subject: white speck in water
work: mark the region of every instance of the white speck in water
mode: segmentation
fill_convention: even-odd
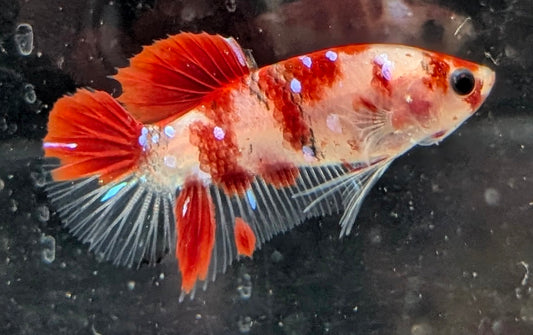
[[[226,8],[228,12],[235,12],[237,8],[237,4],[236,0],[226,0],[225,3]]]
[[[27,56],[31,54],[34,46],[33,45],[34,40],[33,29],[31,25],[26,23],[22,23],[17,26],[14,37],[15,44],[18,52],[23,56]]]
[[[5,182],[1,179],[0,180],[0,191],[2,191],[3,190],[5,186]]]
[[[223,140],[225,136],[225,132],[224,131],[221,127],[215,126],[213,129],[213,133],[214,137],[218,140]]]
[[[167,167],[174,168],[176,167],[176,157],[172,155],[168,155],[164,156],[164,163]]]
[[[329,113],[331,114],[328,114],[326,121],[328,128],[332,131],[336,133],[342,133],[342,127],[340,123],[340,120],[338,115],[333,113]]]
[[[487,188],[484,193],[484,198],[486,203],[490,206],[498,206],[501,198],[499,191],[494,188]]]
[[[304,65],[305,66],[308,68],[311,68],[312,64],[312,59],[308,56],[302,56],[298,59],[300,59]]]
[[[15,212],[18,210],[18,202],[16,200],[12,199],[10,199],[9,202],[9,210],[14,213]]]
[[[24,87],[24,99],[28,104],[32,104],[36,102],[37,99],[33,84],[26,84]]]
[[[173,138],[175,135],[175,129],[171,126],[167,126],[169,125],[165,126],[164,131],[165,135],[170,138]]]
[[[298,79],[294,78],[293,78],[290,83],[290,87],[293,92],[296,93],[300,93],[302,89],[301,83]]]
[[[47,264],[51,264],[55,259],[56,245],[54,237],[53,237],[49,235],[43,235],[40,239],[40,243],[44,246],[42,251],[41,254],[41,258],[43,262]]]
[[[43,222],[43,223],[48,221],[50,217],[50,212],[49,208],[45,205],[41,205],[35,208],[35,215],[38,221]]]
[[[134,289],[136,284],[135,281],[131,280],[129,282],[128,280],[127,286],[128,290],[133,291]]]
[[[325,53],[326,58],[327,58],[331,61],[336,61],[338,57],[337,53],[333,51],[330,50]]]

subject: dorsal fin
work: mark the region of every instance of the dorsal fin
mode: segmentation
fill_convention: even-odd
[[[145,123],[152,123],[173,116],[179,116],[197,105],[210,94],[250,72],[245,53],[233,38],[225,38],[219,35],[181,33],[158,41],[150,46],[144,47],[143,51],[131,59],[129,67],[119,69],[114,78],[121,83],[123,92],[119,99],[138,120]]]

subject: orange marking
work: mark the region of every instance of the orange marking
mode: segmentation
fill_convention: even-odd
[[[292,164],[288,163],[275,163],[273,164],[265,164],[261,170],[263,171],[260,174],[264,181],[272,185],[277,188],[286,187],[291,186],[296,184],[296,180],[299,175],[299,171],[297,167]]]
[[[235,242],[237,249],[238,254],[246,256],[251,257],[255,249],[256,237],[253,231],[249,225],[240,217],[236,217],[235,219],[234,234]]]
[[[193,289],[197,280],[206,280],[215,240],[215,232],[216,226],[215,221],[214,206],[207,188],[203,186],[201,182],[196,180],[187,180],[176,201],[175,211],[177,240],[176,247],[176,257],[178,261],[182,277],[182,290],[187,293]]]

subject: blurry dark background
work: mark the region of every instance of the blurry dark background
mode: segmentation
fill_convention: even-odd
[[[366,0],[142,0],[134,1],[68,0],[0,0],[0,237],[0,334],[247,334],[470,334],[489,335],[533,333],[533,171],[533,98],[531,94],[533,55],[533,3],[529,0],[376,1]],[[396,161],[367,198],[359,216],[355,233],[339,241],[338,216],[311,221],[284,235],[277,236],[251,259],[234,265],[192,301],[178,302],[179,278],[174,257],[164,258],[158,266],[129,270],[102,262],[65,231],[42,191],[41,141],[45,134],[48,114],[56,99],[84,85],[118,94],[120,87],[109,77],[146,43],[180,31],[205,31],[234,37],[251,51],[260,66],[297,54],[343,43],[370,42],[399,42],[430,48],[489,65],[497,71],[497,84],[491,96],[477,114],[439,146],[416,148]]]

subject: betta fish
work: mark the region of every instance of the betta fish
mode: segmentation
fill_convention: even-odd
[[[249,257],[269,239],[300,224],[309,218],[341,213],[340,236],[349,235],[365,196],[391,163],[414,146],[438,143],[451,133],[480,107],[494,84],[496,74],[487,67],[435,52],[401,45],[365,44],[328,48],[259,68],[235,40],[217,35],[182,33],[154,42],[132,58],[128,67],[119,69],[114,78],[122,84],[122,93],[117,99],[105,92],[82,89],[57,101],[50,114],[47,133],[43,145],[46,156],[60,161],[51,172],[52,180],[47,187],[48,194],[64,225],[93,251],[117,265],[138,266],[144,261],[152,264],[168,252],[175,255],[181,276],[181,299],[189,293],[192,297],[200,282],[205,286],[239,257]]]

